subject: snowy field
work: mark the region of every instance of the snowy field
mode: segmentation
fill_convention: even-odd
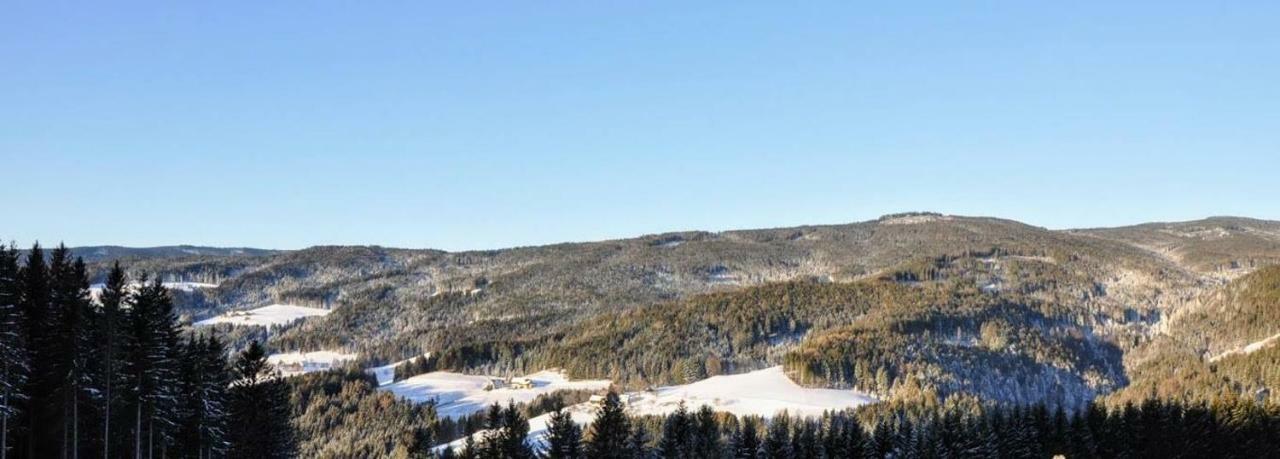
[[[265,307],[242,311],[231,311],[215,317],[195,322],[197,326],[227,323],[238,325],[257,325],[262,326],[285,325],[295,321],[311,317],[327,315],[330,311],[326,309],[280,304],[273,304]]]
[[[804,388],[791,381],[784,373],[781,366],[741,374],[717,376],[686,385],[662,387],[654,390],[629,394],[628,412],[635,415],[662,415],[675,411],[682,400],[691,411],[708,404],[716,411],[731,413],[739,416],[754,415],[769,417],[782,411],[801,416],[820,416],[824,411],[851,408],[876,402],[872,396],[849,390]]]
[[[386,365],[365,369],[366,373],[371,374],[375,376],[379,386],[392,383],[394,378],[395,369],[401,365],[408,362],[413,359],[406,359]],[[424,357],[429,357],[431,353],[426,353],[421,356]]]
[[[518,403],[530,402],[537,396],[563,390],[606,390],[612,382],[606,380],[571,381],[561,371],[547,370],[524,376],[532,381],[534,387],[527,389],[518,389],[507,387],[485,390],[486,386],[495,378],[487,376],[467,375],[442,371],[427,373],[382,386],[381,390],[386,390],[406,399],[418,402],[437,400],[437,414],[442,417],[460,417],[484,410],[494,403],[506,404],[509,400]]]
[[[268,355],[268,362],[274,365],[285,376],[291,376],[318,371],[325,371],[357,358],[357,354],[350,354],[333,351],[317,351],[313,352],[295,352],[274,354]]]
[[[631,415],[662,415],[674,412],[683,401],[691,412],[706,404],[715,410],[740,415],[753,415],[771,417],[784,411],[792,415],[807,416],[819,416],[825,411],[852,408],[876,402],[875,398],[855,391],[845,390],[804,388],[791,381],[779,366],[737,375],[716,376],[686,385],[668,386],[649,391],[627,393],[621,398],[627,402],[626,412]],[[528,442],[536,447],[544,446],[550,413],[531,418]],[[587,403],[566,407],[575,423],[584,426],[593,421],[596,408]],[[466,439],[459,439],[452,442],[435,447],[436,452],[444,448],[460,448]]]

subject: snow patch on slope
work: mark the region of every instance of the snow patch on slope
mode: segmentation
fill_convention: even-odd
[[[414,359],[413,358],[401,360],[390,364],[369,368],[365,372],[375,376],[379,385],[385,385],[393,382],[396,368]],[[428,352],[422,355],[421,357],[428,357],[432,354]]]
[[[380,388],[412,401],[421,402],[435,400],[437,414],[442,417],[461,417],[484,410],[494,403],[505,404],[510,401],[526,403],[541,395],[563,390],[606,390],[612,383],[608,380],[594,380],[572,381],[560,370],[547,370],[524,376],[532,381],[534,387],[526,389],[506,387],[484,390],[489,384],[502,378],[438,371],[415,376],[404,380],[385,385]]]
[[[199,326],[226,323],[237,325],[254,325],[263,326],[284,325],[310,317],[323,316],[328,314],[330,310],[326,309],[280,304],[274,304],[267,306],[245,311],[231,311],[215,317],[199,321],[193,324]]]
[[[269,355],[267,360],[278,369],[283,376],[293,376],[318,371],[325,371],[336,367],[345,362],[355,360],[358,355],[326,350],[326,351],[280,353]]]
[[[1245,355],[1255,352],[1275,343],[1280,341],[1280,334],[1276,334],[1262,340],[1257,341],[1236,349],[1230,350],[1217,355],[1210,358],[1209,361],[1212,362],[1235,355]]]
[[[769,417],[783,411],[800,416],[820,416],[824,411],[851,408],[876,402],[875,398],[859,392],[848,390],[805,388],[791,381],[784,373],[781,366],[777,366],[744,374],[717,376],[686,385],[664,387],[649,391],[630,394],[628,412],[637,415],[659,415],[674,412],[682,400],[691,411],[707,404],[716,411],[727,412],[740,416],[751,415]]]

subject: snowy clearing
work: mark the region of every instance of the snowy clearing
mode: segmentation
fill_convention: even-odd
[[[1279,341],[1280,341],[1280,334],[1276,334],[1264,339],[1249,344],[1243,347],[1224,352],[1210,358],[1209,361],[1214,362],[1233,355],[1241,355],[1253,353]]]
[[[332,351],[316,351],[312,352],[294,352],[273,354],[267,357],[268,362],[276,366],[283,376],[293,376],[316,371],[326,371],[345,362],[355,360],[358,355]]]
[[[651,415],[667,414],[676,410],[682,400],[690,410],[695,410],[704,405],[710,405],[714,410],[739,415],[754,415],[769,417],[782,411],[801,416],[820,416],[824,411],[851,408],[876,402],[872,396],[849,390],[803,388],[789,379],[779,366],[742,374],[717,376],[686,385],[663,387],[654,390],[630,394],[628,413],[640,415]]]
[[[373,374],[376,378],[379,386],[393,382],[396,368],[413,359],[413,358],[398,361],[390,364],[366,369],[366,373]],[[422,355],[421,357],[428,357],[432,354],[428,352]]]
[[[489,376],[467,375],[442,371],[427,373],[382,386],[381,390],[386,390],[406,399],[417,402],[437,401],[436,411],[440,417],[460,417],[481,411],[495,403],[505,404],[509,401],[520,403],[530,402],[537,396],[563,390],[605,390],[612,384],[609,380],[594,380],[572,381],[560,370],[545,370],[525,376],[530,381],[532,388],[501,387],[485,390],[487,386],[508,384],[504,379]]]
[[[231,311],[215,317],[199,321],[193,324],[199,326],[226,323],[237,325],[255,325],[262,326],[285,325],[295,321],[311,317],[327,315],[331,310],[326,309],[280,304],[274,304],[264,307],[243,311]]]
[[[691,384],[664,387],[649,391],[627,393],[622,398],[626,403],[626,412],[630,415],[664,415],[676,411],[682,401],[691,412],[709,404],[715,411],[731,413],[739,416],[752,415],[771,417],[781,412],[806,417],[821,416],[824,412],[855,407],[876,402],[875,398],[855,391],[845,390],[803,388],[792,381],[784,374],[782,367],[778,366],[742,374],[711,377]],[[528,440],[536,449],[544,446],[550,414],[544,414],[530,419]],[[590,403],[582,403],[565,408],[571,415],[575,423],[584,426],[592,422],[597,408]],[[435,452],[445,448],[460,448],[466,443],[464,438],[434,447]],[[483,431],[475,435],[484,435]]]

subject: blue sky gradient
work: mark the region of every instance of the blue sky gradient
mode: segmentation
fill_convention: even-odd
[[[110,2],[7,2],[0,17],[0,169],[6,188],[0,238],[32,241],[148,246],[180,243],[290,248],[322,244],[372,244],[457,250],[614,238],[685,229],[715,230],[859,221],[909,209],[1007,217],[1050,228],[1105,226],[1230,214],[1280,220],[1280,2],[1210,2],[814,2],[508,2]]]

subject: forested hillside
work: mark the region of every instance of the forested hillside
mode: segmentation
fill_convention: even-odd
[[[369,247],[328,247],[253,256],[157,257],[139,261],[136,269],[154,272],[168,280],[208,282],[217,286],[175,292],[179,313],[192,322],[225,311],[278,303],[330,308],[331,313],[271,331],[225,326],[216,328],[234,344],[265,338],[275,350],[340,350],[356,353],[369,365],[432,352],[441,368],[506,375],[562,366],[578,377],[606,377],[630,387],[676,383],[703,376],[744,371],[781,363],[804,385],[856,388],[890,397],[903,389],[946,397],[957,393],[1017,402],[1044,401],[1075,406],[1128,384],[1139,364],[1134,349],[1151,349],[1176,329],[1174,318],[1190,317],[1231,278],[1280,258],[1279,225],[1267,221],[1227,218],[1111,229],[1052,231],[1006,220],[926,214],[901,214],[856,224],[741,231],[672,233],[622,240],[461,253]],[[1251,341],[1258,330],[1236,336]]]
[[[294,422],[304,454],[322,456],[422,454],[423,439],[472,431],[482,420],[438,421],[429,406],[397,401],[359,370],[428,353],[430,357],[395,370],[399,378],[436,369],[509,376],[562,367],[574,378],[610,378],[622,391],[682,383],[780,365],[794,382],[811,387],[859,390],[882,401],[858,410],[865,425],[894,412],[923,416],[942,410],[985,410],[991,406],[1043,406],[1076,414],[1096,401],[1118,410],[1154,397],[1191,404],[1228,397],[1277,402],[1280,332],[1274,325],[1280,289],[1280,224],[1233,217],[1108,229],[1054,231],[999,219],[904,213],[862,223],[763,230],[670,233],[632,239],[460,253],[373,247],[318,247],[297,251],[150,252],[146,257],[118,250],[84,267],[86,283],[105,284],[115,258],[130,260],[129,273],[164,281],[178,323],[189,324],[224,313],[277,304],[318,308],[323,312],[268,328],[230,323],[184,329],[217,336],[236,352],[261,339],[272,352],[330,350],[359,356],[345,372],[309,374],[293,380]],[[351,439],[339,448],[318,439],[332,436]]]

